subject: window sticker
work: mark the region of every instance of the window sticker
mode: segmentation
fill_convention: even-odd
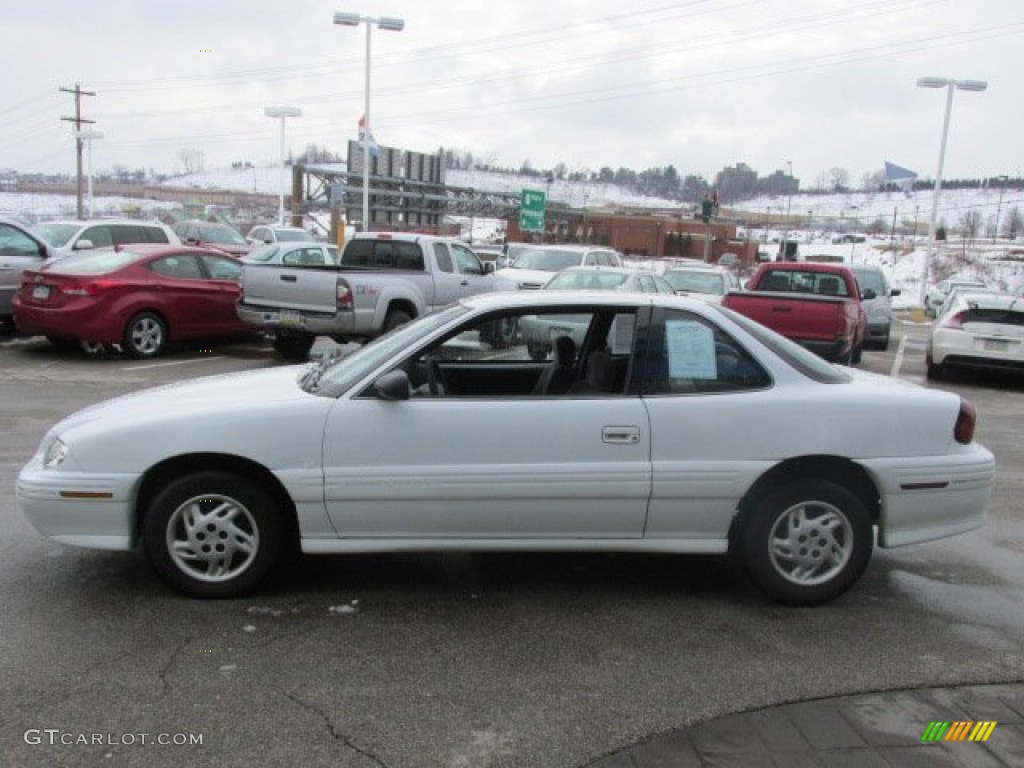
[[[717,372],[714,337],[712,329],[700,322],[692,320],[667,320],[665,327],[669,374],[669,378],[706,379],[717,379]]]

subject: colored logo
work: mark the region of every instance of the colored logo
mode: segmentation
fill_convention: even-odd
[[[964,741],[983,742],[988,741],[998,721],[931,721],[920,738],[922,742],[957,741]]]

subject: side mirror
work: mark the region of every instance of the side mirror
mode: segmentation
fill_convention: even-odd
[[[74,246],[74,250],[82,250],[93,249],[94,245],[92,241],[87,239],[81,239],[76,242]]]
[[[493,274],[495,271],[495,263],[487,261],[489,262],[483,262],[483,272],[486,276],[486,274]]]
[[[901,289],[892,289],[890,292],[890,296],[898,296],[902,293]]]
[[[877,298],[877,292],[873,289],[867,289],[862,292],[861,299],[864,300],[871,300]]]
[[[391,401],[409,400],[411,396],[411,386],[407,373],[400,368],[381,375],[374,383],[372,388],[375,395],[381,399]]]

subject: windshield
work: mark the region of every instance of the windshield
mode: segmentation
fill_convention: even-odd
[[[200,229],[202,239],[206,242],[222,244],[247,245],[246,240],[238,233],[226,226],[205,226]]]
[[[279,228],[276,232],[276,238],[278,242],[310,242],[314,241],[312,234],[304,230],[296,229],[283,230]]]
[[[671,270],[663,275],[666,281],[677,291],[684,291],[720,295],[725,292],[724,280],[721,275],[711,271],[687,270],[689,271]]]
[[[879,297],[886,295],[887,291],[885,287],[884,278],[881,272],[870,270],[854,270],[856,280],[861,291],[873,290]]]
[[[38,234],[51,245],[55,247],[64,247],[75,233],[81,228],[80,225],[74,224],[45,223],[34,226],[34,231]]]
[[[338,397],[403,350],[412,348],[446,324],[469,311],[466,307],[460,304],[453,304],[434,313],[425,315],[378,338],[345,357],[325,365],[319,376],[306,377],[301,386],[305,391],[330,397]]]
[[[576,266],[580,264],[582,257],[580,252],[554,249],[534,249],[525,251],[517,257],[511,268],[516,269],[526,269],[557,272],[572,266]]]
[[[845,383],[851,381],[850,376],[837,366],[830,363],[796,343],[752,320],[720,305],[709,305],[710,309],[725,314],[759,342],[773,351],[785,362],[805,376],[821,383]]]
[[[243,260],[247,262],[269,262],[274,258],[280,249],[280,246],[273,244],[267,244],[256,248],[246,255]]]

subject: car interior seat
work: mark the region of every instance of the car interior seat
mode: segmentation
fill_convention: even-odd
[[[839,295],[839,278],[832,276],[824,276],[819,278],[818,285],[818,293],[826,295]]]
[[[560,336],[555,339],[554,346],[554,360],[542,371],[533,391],[533,395],[558,395],[565,394],[576,380],[575,360],[576,356],[576,344],[570,336]]]
[[[615,382],[617,370],[610,353],[606,348],[600,348],[592,351],[586,361],[584,378],[577,381],[569,388],[569,392],[578,394],[595,393],[611,393],[615,391]]]

